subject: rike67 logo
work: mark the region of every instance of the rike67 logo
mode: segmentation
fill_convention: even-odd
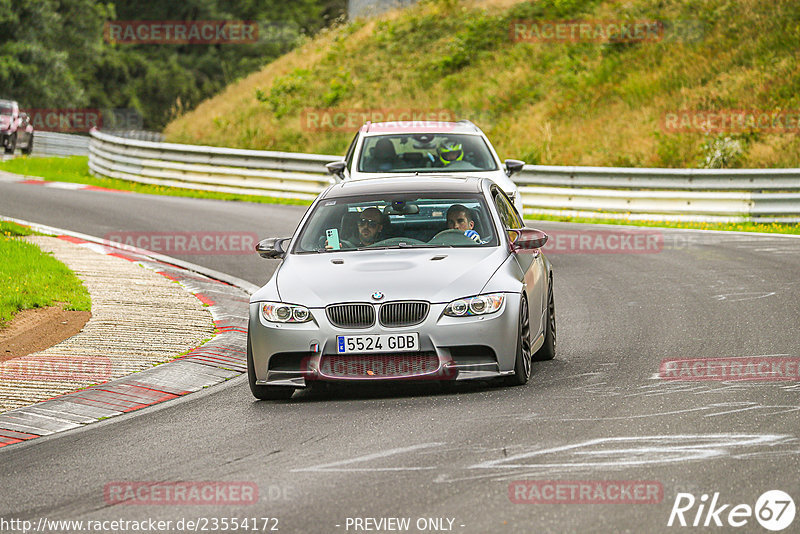
[[[771,490],[764,493],[757,499],[754,508],[747,504],[732,505],[721,501],[719,492],[715,492],[709,501],[709,494],[703,494],[698,500],[692,493],[677,493],[669,518],[667,526],[680,526],[707,527],[711,526],[735,528],[747,525],[753,517],[764,528],[770,531],[781,531],[792,525],[796,512],[795,504],[791,496],[781,490]]]

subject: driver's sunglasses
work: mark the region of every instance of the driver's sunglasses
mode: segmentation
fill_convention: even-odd
[[[358,225],[361,226],[367,226],[371,229],[375,229],[378,225],[380,223],[369,219],[363,218],[358,221]]]

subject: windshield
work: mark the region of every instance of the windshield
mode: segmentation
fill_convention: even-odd
[[[358,162],[358,171],[369,173],[414,172],[454,172],[487,171],[497,170],[497,165],[488,147],[482,137],[475,135],[438,133],[440,134],[400,134],[373,136],[365,138]]]
[[[481,195],[458,196],[450,194],[445,196],[429,195],[422,197],[415,193],[401,195],[381,196],[366,196],[324,200],[318,203],[305,225],[293,252],[300,253],[387,248],[482,247],[497,246],[497,238],[487,207]]]
[[[13,109],[11,105],[5,104],[0,104],[0,114],[5,115],[12,115],[13,111]]]

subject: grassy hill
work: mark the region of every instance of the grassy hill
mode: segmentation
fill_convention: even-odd
[[[795,119],[793,133],[769,133],[755,129],[736,133],[667,132],[661,122],[666,111],[747,109],[800,112],[800,3],[795,0],[662,0],[537,0],[533,2],[430,0],[376,19],[354,21],[326,32],[237,83],[167,126],[165,133],[172,142],[319,153],[343,153],[356,129],[311,131],[305,110],[450,110],[460,118],[470,118],[489,134],[502,158],[517,157],[530,163],[569,165],[696,167],[702,166],[763,167],[800,167],[800,130]],[[510,37],[513,20],[664,21],[663,39],[649,41],[519,43]]]

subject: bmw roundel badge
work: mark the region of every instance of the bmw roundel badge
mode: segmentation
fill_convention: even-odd
[[[384,295],[382,292],[378,291],[376,291],[371,295],[372,299],[376,300],[380,300],[383,299]]]

